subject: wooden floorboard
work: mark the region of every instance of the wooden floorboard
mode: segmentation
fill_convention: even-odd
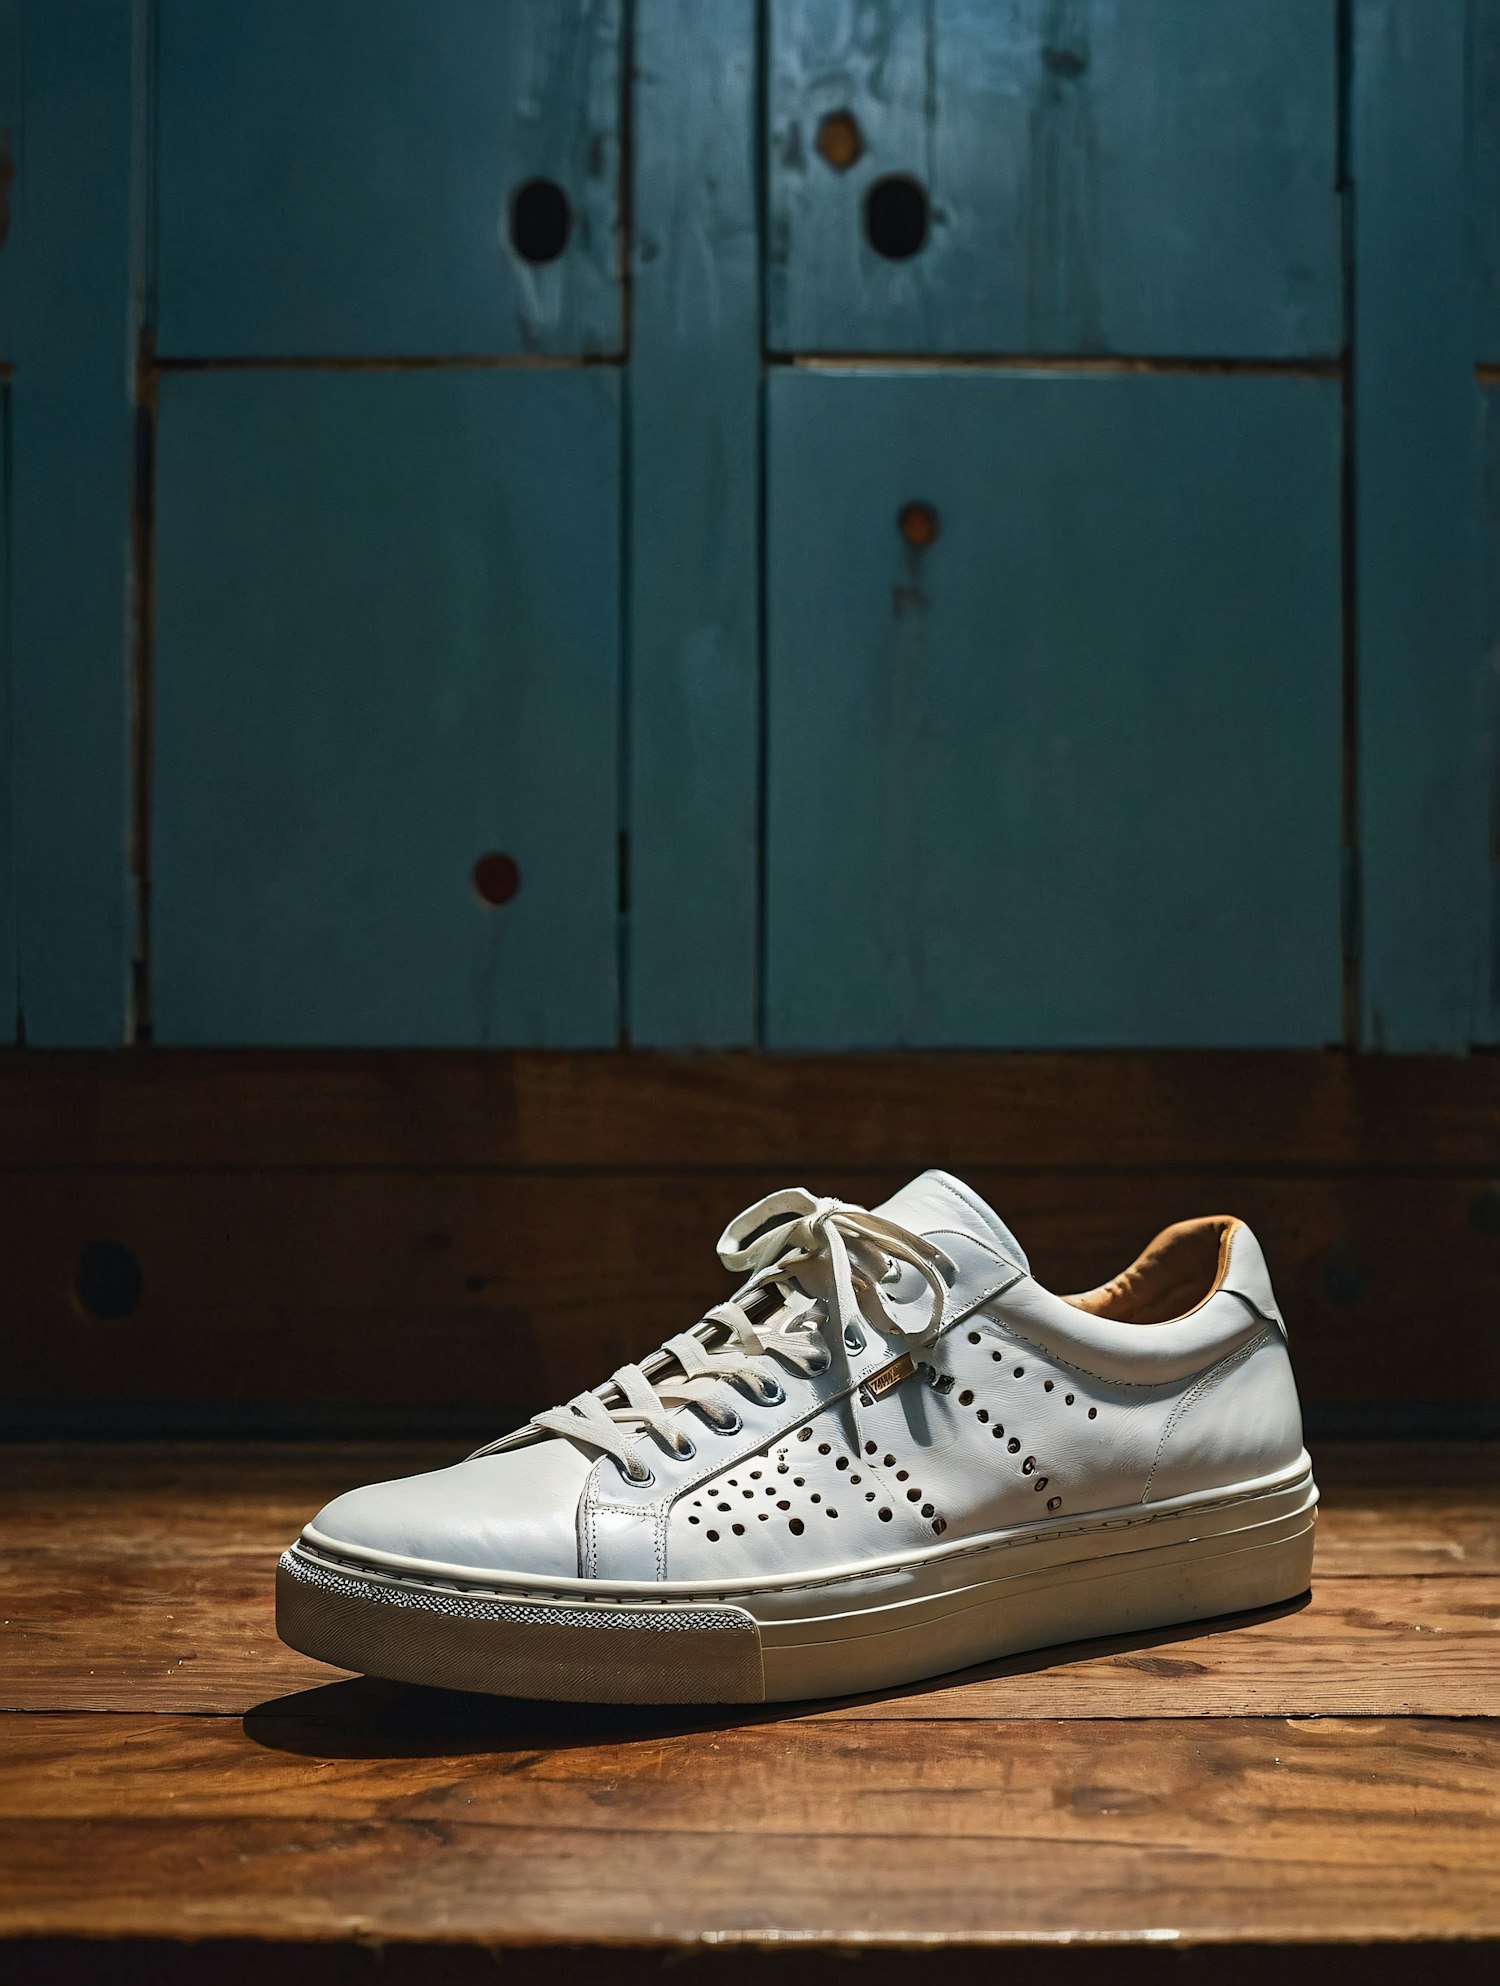
[[[359,1948],[425,1955],[410,1979],[443,1979],[455,1954],[504,1949],[513,1978],[570,1986],[589,1950],[634,1983],[652,1953],[697,1954],[716,1982],[817,1952],[1027,1956],[1026,1981],[1138,1978],[1137,1960],[1204,1945],[1217,1980],[1245,1978],[1224,1955],[1253,1950],[1261,1967],[1301,1979],[1293,1959],[1333,1941],[1358,1944],[1361,1982],[1393,1978],[1383,1959],[1408,1948],[1449,1978],[1472,1976],[1455,1956],[1500,1939],[1500,1452],[1484,1446],[1326,1444],[1317,1457],[1324,1496],[1312,1599],[1259,1617],[1053,1652],[868,1700],[750,1712],[594,1708],[503,1702],[339,1677],[274,1640],[268,1579],[276,1551],[328,1493],[441,1459],[431,1444],[244,1444],[0,1448],[0,1976],[109,1982],[250,1979],[260,1950],[280,1981],[361,1979]]]

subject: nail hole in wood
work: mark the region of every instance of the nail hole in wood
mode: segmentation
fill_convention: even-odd
[[[491,852],[483,855],[475,862],[472,873],[473,887],[481,902],[490,907],[498,907],[510,901],[516,894],[520,886],[520,871],[514,858],[502,852]]]
[[[550,178],[536,177],[516,188],[511,198],[509,219],[511,244],[522,259],[534,265],[545,265],[560,257],[568,242],[572,219],[568,200],[562,188]]]

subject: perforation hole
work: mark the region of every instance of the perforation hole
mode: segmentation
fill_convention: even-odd
[[[1046,1488],[1049,1480],[1046,1476],[1038,1476],[1035,1481],[1033,1486],[1035,1491],[1040,1492]]]
[[[789,1519],[788,1526],[791,1533],[795,1535],[802,1535],[805,1527],[801,1519],[794,1517]]]
[[[1064,1404],[1070,1406],[1075,1403],[1075,1395],[1071,1393],[1067,1393],[1064,1397]]]
[[[971,1390],[966,1390],[958,1395],[958,1404],[961,1406],[968,1406],[972,1404],[974,1396]]]
[[[818,1453],[822,1455],[827,1455],[831,1453],[831,1445],[825,1442],[819,1444]]]
[[[1019,1365],[1014,1368],[1013,1376],[1017,1379],[1024,1378],[1024,1367]]]
[[[896,1462],[896,1457],[892,1454],[887,1453],[883,1458],[883,1466],[888,1467],[894,1467]]]
[[[946,1530],[947,1526],[946,1520],[941,1517],[936,1517],[932,1523],[932,1531],[936,1534],[940,1535]]]
[[[1028,1455],[1021,1465],[1023,1474],[1030,1475],[1035,1471],[1037,1465],[1035,1455]]]
[[[880,1521],[885,1522],[891,1521],[893,1514],[892,1510],[887,1507],[881,1507],[877,1513]]]
[[[920,1501],[922,1494],[920,1488],[914,1487],[909,1489],[906,1493],[908,1500],[914,1502]]]
[[[701,1520],[698,1516],[690,1514],[688,1518],[689,1525],[699,1526]]]
[[[971,1344],[977,1344],[981,1342],[980,1334],[975,1331],[970,1331],[967,1335],[967,1341]]]
[[[745,1527],[741,1523],[736,1523],[731,1526],[733,1533],[737,1536],[743,1536]]]
[[[925,1518],[931,1518],[934,1514],[934,1506],[929,1503],[924,1503],[921,1508],[921,1515]]]
[[[872,1455],[876,1453],[876,1444],[871,1441],[867,1441],[864,1445],[864,1452]]]
[[[825,1513],[831,1518],[836,1519],[838,1516],[838,1511],[830,1506]]]
[[[835,1466],[838,1471],[846,1471],[849,1467],[849,1460],[846,1456],[841,1456],[836,1459]]]
[[[976,1418],[982,1423],[988,1423],[990,1419],[988,1410],[982,1408],[978,1410]]]
[[[1050,1511],[1056,1511],[1061,1507],[1062,1501],[1060,1496],[1049,1497],[1046,1508]]]
[[[1093,1407],[1089,1407],[1087,1417],[1092,1420],[1097,1418],[1097,1408]]]
[[[991,1428],[991,1432],[993,1437],[998,1439],[1003,1437],[1005,1432],[1003,1425],[996,1423]]]
[[[777,1508],[784,1511],[790,1510],[791,1506],[790,1501],[785,1499],[780,1499],[777,1503]]]
[[[862,1481],[862,1476],[858,1473],[852,1473],[849,1478],[851,1485],[856,1485]]]
[[[810,1496],[810,1501],[815,1504],[822,1502],[820,1493],[813,1491]]]
[[[798,1440],[804,1442],[812,1438],[812,1429],[805,1427],[798,1432]]]
[[[1044,1382],[1044,1391],[1051,1393],[1054,1389],[1054,1382],[1049,1379]]]
[[[1013,1437],[1007,1442],[1008,1451],[1013,1454],[1018,1453],[1020,1449],[1021,1445],[1018,1438]]]
[[[725,1513],[729,1512],[732,1506],[727,1502],[720,1502],[717,1506],[718,1510]]]
[[[992,1361],[998,1363],[1002,1362],[1004,1354],[999,1349],[991,1352]]]
[[[708,1540],[715,1542],[719,1541],[719,1534],[717,1530],[713,1529],[709,1529],[705,1534]]]
[[[903,1482],[909,1480],[909,1472],[903,1468],[896,1471],[896,1479]]]

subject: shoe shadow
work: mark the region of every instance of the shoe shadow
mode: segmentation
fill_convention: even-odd
[[[819,1714],[833,1708],[910,1700],[980,1681],[1032,1675],[1107,1658],[1144,1674],[1189,1680],[1210,1665],[1156,1651],[1222,1631],[1270,1622],[1298,1612],[1309,1603],[1310,1593],[1273,1606],[1128,1636],[1073,1643],[942,1675],[888,1690],[801,1703],[694,1705],[608,1705],[502,1698],[356,1676],[267,1700],[243,1716],[244,1735],[263,1749],[321,1759],[388,1759],[520,1754],[513,1769],[520,1769],[535,1752],[637,1742]]]

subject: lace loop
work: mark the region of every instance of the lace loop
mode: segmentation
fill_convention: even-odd
[[[671,1337],[645,1365],[625,1364],[602,1386],[534,1417],[533,1426],[613,1455],[627,1479],[639,1484],[654,1478],[638,1451],[643,1436],[680,1455],[693,1450],[675,1425],[682,1406],[697,1408],[718,1433],[738,1433],[744,1421],[725,1396],[735,1386],[768,1406],[785,1398],[785,1388],[759,1364],[769,1353],[809,1377],[828,1371],[836,1344],[849,1356],[865,1347],[858,1291],[862,1288],[880,1313],[883,1332],[921,1344],[940,1330],[953,1263],[933,1242],[857,1205],[791,1188],[765,1197],[736,1217],[721,1235],[717,1250],[724,1267],[749,1276],[735,1297],[711,1308],[696,1329]],[[927,1284],[930,1299],[924,1318],[909,1327],[883,1294],[894,1264],[911,1266]],[[755,1296],[773,1285],[782,1301],[754,1322],[747,1310]],[[800,1287],[797,1270],[825,1288],[814,1294]]]

